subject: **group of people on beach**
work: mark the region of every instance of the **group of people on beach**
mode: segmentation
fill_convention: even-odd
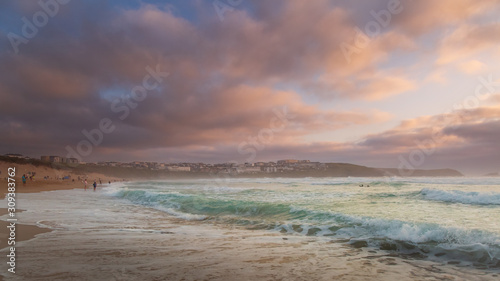
[[[36,174],[36,172],[28,172],[28,175],[24,174],[23,173],[22,180],[23,184],[26,184],[26,182],[28,178],[33,181]]]
[[[96,191],[97,183],[97,182],[95,179],[92,185],[93,185],[93,190]],[[87,183],[88,185],[87,180],[86,178],[84,181],[84,187],[85,191],[87,188]]]
[[[97,184],[97,180],[94,180],[93,184],[92,184],[94,192],[95,190],[96,192]],[[84,188],[86,191],[87,187],[87,183],[88,185],[87,179],[84,179],[83,184],[84,182]],[[99,184],[102,185],[102,181],[103,180],[99,179]],[[111,184],[111,181],[109,181],[109,184]]]

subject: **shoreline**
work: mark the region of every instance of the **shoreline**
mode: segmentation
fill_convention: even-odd
[[[74,189],[84,189],[84,184],[78,181],[62,180],[47,180],[39,179],[37,180],[27,180],[26,184],[20,184],[16,185],[16,193],[38,193],[46,191],[71,190]],[[53,232],[53,229],[40,227],[36,225],[29,224],[25,224],[21,222],[16,222],[16,243],[32,240],[37,236],[44,233]],[[0,219],[0,250],[3,250],[9,246],[7,241],[10,233],[10,230],[6,227],[10,224],[4,219]],[[3,205],[0,209],[0,217],[8,214],[7,208],[3,208]],[[6,187],[3,192],[0,193],[0,200],[4,200],[7,193]],[[7,180],[0,178],[0,186],[4,186],[7,187]],[[93,189],[92,184],[89,182],[87,186],[88,189]],[[16,209],[16,214],[26,210]],[[99,183],[97,188],[107,186],[107,184],[99,185]],[[1,274],[0,276],[0,281],[6,280]],[[106,181],[112,180],[106,177]]]
[[[84,185],[81,181],[61,180],[50,180],[39,179],[35,180],[28,180],[25,185],[17,183],[15,193],[36,193],[46,191],[66,190],[77,189],[84,189]],[[116,180],[106,177],[102,176],[103,180],[103,184],[97,184],[97,188],[101,188],[109,186],[108,181],[114,181]],[[7,192],[7,188],[3,188],[3,191],[0,195],[0,199],[4,199]],[[4,179],[0,179],[0,186],[7,187],[7,181]],[[91,181],[88,180],[87,189],[93,189]]]
[[[47,180],[40,180],[32,181],[28,180],[26,185],[16,185],[16,193],[37,193],[45,191],[65,190],[83,188],[80,183],[67,181]],[[16,243],[33,239],[38,235],[44,233],[50,232],[54,230],[47,228],[43,228],[35,225],[27,224],[20,222],[16,222]],[[9,236],[8,222],[4,219],[0,219],[0,249],[3,249],[9,246],[7,243],[7,239]],[[8,214],[7,208],[3,206],[0,209],[0,216],[4,216]],[[7,181],[1,178],[0,183],[1,186],[7,186]],[[4,188],[4,192],[0,193],[0,199],[4,199],[7,192]],[[16,209],[16,214],[25,211],[21,209]]]
[[[65,180],[45,180],[27,180],[26,184],[21,184],[16,186],[16,193],[38,193],[46,191],[68,190],[77,189],[84,189],[84,186],[82,182]],[[52,229],[40,227],[32,224],[25,224],[22,222],[16,222],[16,243],[30,240],[36,237],[37,235],[53,231]],[[9,246],[7,243],[10,231],[7,227],[9,223],[4,219],[0,219],[0,250]],[[7,208],[3,208],[3,205],[0,209],[0,216],[4,216],[8,214]],[[4,200],[7,192],[5,188],[4,191],[0,195],[0,200]],[[4,179],[0,179],[0,186],[7,186],[7,181]],[[93,189],[92,184],[88,182],[87,189]],[[16,209],[16,214],[25,211],[21,209]],[[101,188],[109,184],[97,185]],[[0,281],[3,280],[0,275]]]
[[[11,245],[16,246],[20,242],[28,241],[33,239],[37,236],[44,233],[52,232],[54,230],[47,228],[43,228],[35,225],[19,223],[16,223],[16,235],[15,239],[16,245]],[[10,223],[3,219],[0,219],[0,251],[5,249],[12,246],[8,245],[8,238],[11,231],[7,228]],[[0,208],[0,216],[4,216],[8,214],[8,208]],[[17,209],[15,213],[21,213],[25,210]],[[0,275],[0,281],[5,280],[4,276]]]
[[[57,180],[41,180],[31,181],[29,179],[25,185],[21,184],[17,184],[15,193],[35,193],[45,191],[63,190],[83,188],[83,184],[80,182],[76,182]],[[3,179],[0,182],[0,186],[7,186],[7,181]],[[4,199],[7,192],[5,188],[4,191],[0,196],[2,197],[0,199]]]
[[[38,235],[43,233],[52,232],[53,230],[48,228],[44,228],[34,225],[20,223],[16,223],[16,243],[33,239]],[[3,249],[9,246],[7,243],[7,239],[9,235],[9,230],[7,227],[9,223],[2,219],[0,222],[0,249]],[[6,208],[0,208],[0,213],[2,216],[8,213]],[[17,212],[21,212],[19,209]]]

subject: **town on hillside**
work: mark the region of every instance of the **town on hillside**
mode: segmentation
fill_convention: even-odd
[[[18,161],[36,162],[41,164],[45,163],[57,168],[80,168],[89,171],[101,172],[105,171],[121,171],[120,176],[128,176],[132,173],[144,176],[153,175],[174,175],[185,176],[228,175],[235,176],[239,175],[243,176],[286,177],[347,177],[352,176],[356,177],[417,176],[463,176],[463,174],[456,170],[447,168],[426,170],[422,169],[415,169],[406,167],[390,168],[377,168],[345,163],[327,163],[315,162],[308,160],[286,159],[273,162],[237,163],[233,162],[216,164],[182,162],[184,163],[164,163],[144,161],[122,162],[112,161],[92,162],[94,163],[82,162],[75,158],[67,158],[59,156],[41,156],[39,160],[18,154],[9,153],[0,157],[13,159],[22,159]]]
[[[279,160],[275,162],[262,162],[238,164],[239,163],[223,163],[217,164],[195,163],[165,163],[141,161],[126,162],[106,161],[89,163],[80,162],[75,158],[67,158],[59,156],[41,156],[39,160],[50,163],[81,164],[92,166],[100,166],[145,169],[160,171],[163,170],[171,172],[216,173],[229,173],[246,174],[269,173],[277,173],[297,171],[326,170],[327,167],[325,163],[315,162],[308,160],[299,160],[291,159]],[[25,159],[27,160],[34,159],[20,154],[10,153],[3,155],[7,157]]]

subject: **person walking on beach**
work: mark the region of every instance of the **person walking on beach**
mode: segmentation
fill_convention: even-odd
[[[85,178],[84,183],[84,188],[86,191],[87,187],[87,181]]]
[[[26,178],[25,174],[23,174],[22,179],[23,185],[27,184],[26,183]]]
[[[97,184],[95,180],[93,184],[94,191],[96,191],[96,188]]]

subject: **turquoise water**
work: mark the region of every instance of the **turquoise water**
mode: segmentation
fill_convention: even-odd
[[[223,224],[251,229],[260,229],[290,235],[304,235],[340,241],[350,244],[385,250],[409,257],[443,261],[452,261],[460,265],[500,269],[500,178],[310,178],[300,179],[278,178],[252,179],[157,181],[133,182],[111,188],[107,191],[108,195],[128,201],[141,206],[159,209],[182,219],[203,221],[204,223]]]

